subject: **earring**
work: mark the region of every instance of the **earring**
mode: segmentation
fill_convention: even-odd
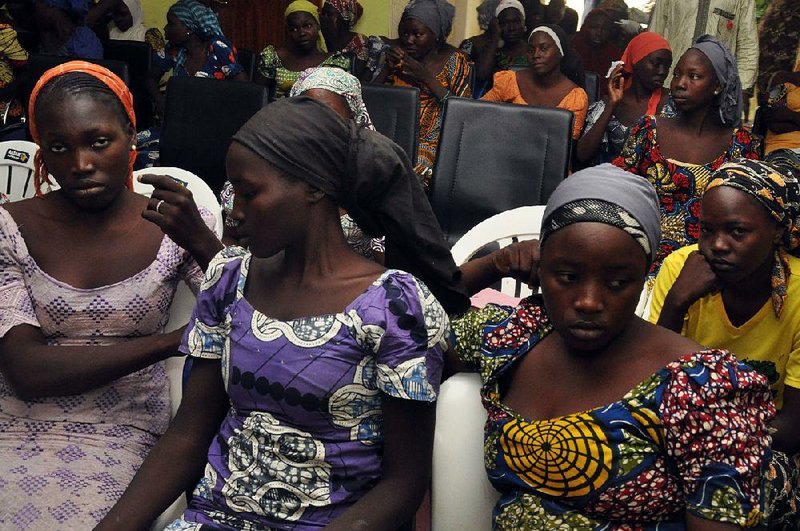
[[[131,151],[136,151],[137,149],[137,148],[136,144],[132,144],[131,147]]]
[[[719,90],[715,90],[714,93],[715,95],[719,95],[720,93],[720,91]]]

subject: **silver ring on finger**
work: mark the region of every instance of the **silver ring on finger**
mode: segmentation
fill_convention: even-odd
[[[165,202],[162,198],[162,200],[159,200],[154,210],[158,213],[160,214],[160,209],[161,205]]]

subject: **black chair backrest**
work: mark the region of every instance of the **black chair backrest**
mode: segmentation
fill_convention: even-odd
[[[133,94],[137,121],[137,128],[141,130],[149,128],[152,116],[152,105],[146,89],[146,83],[150,70],[152,59],[152,51],[150,45],[145,42],[125,40],[109,40],[104,46],[104,55],[105,59],[125,62],[128,66],[130,77],[129,85]]]
[[[585,71],[585,90],[588,96],[589,102],[590,105],[598,100],[599,95],[600,83],[600,77],[596,72]]]
[[[239,64],[241,64],[247,77],[248,81],[252,81],[254,78],[255,71],[257,64],[257,54],[252,50],[241,48],[243,49],[237,49],[237,57]]]
[[[768,129],[765,117],[765,111],[763,106],[759,106],[756,110],[753,121],[752,132],[763,137],[767,137]]]
[[[471,228],[480,222],[496,214],[516,207],[545,204],[556,186],[566,177],[570,158],[573,114],[567,110],[452,98],[446,104],[430,196],[432,205],[448,243],[452,245]]]
[[[364,84],[362,88],[363,99],[376,130],[394,141],[405,151],[413,165],[415,161],[418,141],[419,118],[419,89],[408,87],[397,87],[388,85]]]
[[[181,167],[198,175],[216,192],[220,191],[226,179],[225,157],[232,135],[268,101],[265,87],[251,83],[179,76],[170,78],[167,86],[165,114],[160,141],[160,165]]]
[[[33,87],[39,79],[47,70],[64,63],[74,60],[74,58],[63,56],[43,54],[31,54],[23,72],[21,76],[28,90],[26,95],[29,94]],[[124,61],[105,59],[87,59],[85,60],[100,65],[108,69],[118,76],[130,87],[130,70],[128,66]]]

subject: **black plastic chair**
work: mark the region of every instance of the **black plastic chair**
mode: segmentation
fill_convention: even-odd
[[[587,93],[590,105],[598,100],[600,87],[600,77],[596,72],[585,71],[585,86],[584,88]]]
[[[201,177],[217,194],[226,180],[225,157],[232,135],[267,102],[267,92],[263,86],[251,83],[191,77],[171,77],[167,85],[165,113],[160,141],[160,165],[179,167],[190,171]]]
[[[377,131],[391,139],[403,149],[413,163],[416,159],[419,123],[419,89],[408,87],[397,87],[388,85],[364,84],[362,88],[362,93],[365,104]]]
[[[124,61],[128,66],[130,77],[129,85],[133,95],[138,129],[146,129],[151,125],[152,117],[152,103],[146,89],[146,82],[150,71],[152,59],[152,50],[149,44],[145,42],[125,40],[110,40],[104,47],[104,57],[108,60]]]
[[[447,100],[430,196],[432,206],[450,246],[476,224],[496,214],[516,207],[545,204],[556,186],[566,177],[571,153],[571,134],[574,118],[573,114],[567,110],[479,101],[461,98]]]
[[[248,81],[253,81],[257,62],[258,56],[254,51],[247,49],[237,49],[237,61],[242,65]]]

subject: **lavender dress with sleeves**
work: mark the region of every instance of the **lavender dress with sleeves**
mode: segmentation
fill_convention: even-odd
[[[164,363],[160,362],[83,394],[22,400],[16,396],[4,377],[0,373],[0,529],[91,529],[117,501],[159,436],[165,431],[170,419],[170,393]],[[29,252],[17,225],[6,209],[0,207],[0,338],[17,325],[30,325],[40,328],[48,344],[61,346],[116,345],[132,339],[162,332],[168,319],[171,302],[179,281],[185,280],[196,293],[202,280],[202,272],[189,254],[165,236],[153,261],[137,274],[111,285],[90,289],[79,289],[53,278],[41,270]],[[211,212],[202,211],[208,225],[214,225]]]
[[[242,295],[252,255],[234,246],[224,250],[210,263],[182,349],[191,356],[219,361],[231,407],[209,449],[207,466],[186,512],[167,529],[200,529],[201,525],[224,530],[259,529],[309,530],[322,528],[363,496],[380,478],[383,441],[381,398],[383,394],[402,399],[432,402],[437,396],[449,323],[446,313],[427,288],[408,273],[388,270],[340,313],[280,321],[256,311]]]

